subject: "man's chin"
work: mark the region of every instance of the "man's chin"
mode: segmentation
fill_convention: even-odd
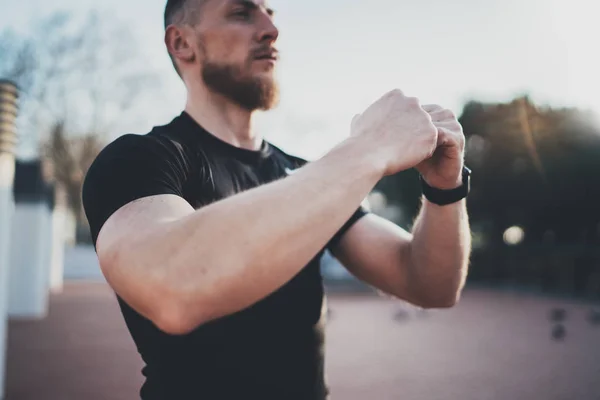
[[[260,80],[262,84],[269,85],[274,85],[276,84],[276,80],[275,73],[273,69],[263,69],[265,70],[260,70],[253,72],[252,77],[254,79]]]
[[[279,97],[275,97],[277,98],[271,99],[268,103],[264,103],[260,108],[259,106],[258,110],[263,111],[267,111],[271,110],[275,108],[279,105]]]

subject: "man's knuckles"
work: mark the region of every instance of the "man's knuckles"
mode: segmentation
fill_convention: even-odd
[[[428,111],[431,116],[433,120],[438,121],[449,121],[447,120],[457,121],[457,118],[455,114],[452,110],[448,109],[441,108],[433,111]]]

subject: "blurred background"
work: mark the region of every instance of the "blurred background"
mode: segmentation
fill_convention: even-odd
[[[473,170],[472,191],[468,200],[474,247],[467,286],[460,304],[449,310],[422,310],[383,296],[354,279],[330,254],[322,260],[330,312],[326,365],[333,399],[489,399],[600,400],[600,58],[595,50],[600,33],[599,5],[589,0],[420,1],[395,0],[271,1],[279,30],[281,105],[259,116],[258,124],[265,137],[291,154],[315,160],[349,135],[350,119],[387,91],[396,87],[426,103],[436,103],[452,109],[460,118],[467,139],[466,164]],[[105,144],[126,133],[144,133],[180,114],[185,102],[185,89],[172,67],[163,44],[163,0],[95,1],[0,0],[0,263],[0,399],[134,399],[141,384],[141,362],[125,328],[116,303],[99,270],[81,203],[81,186],[88,167]],[[409,230],[420,205],[420,186],[414,170],[383,179],[367,199],[371,210]]]

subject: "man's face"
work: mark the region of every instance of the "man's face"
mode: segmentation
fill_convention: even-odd
[[[278,99],[278,86],[274,77],[274,69],[279,55],[274,47],[279,32],[273,23],[272,16],[273,12],[266,5],[264,0],[206,0],[201,11],[200,22],[195,26],[197,48],[200,67],[200,77],[208,88],[228,98],[249,110],[273,108]]]

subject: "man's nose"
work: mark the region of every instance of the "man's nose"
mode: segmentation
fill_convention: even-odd
[[[271,42],[275,42],[279,35],[279,31],[273,22],[272,18],[267,15],[263,15],[261,19],[259,32],[257,38],[259,42],[267,41]]]

